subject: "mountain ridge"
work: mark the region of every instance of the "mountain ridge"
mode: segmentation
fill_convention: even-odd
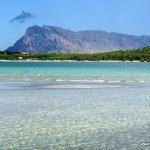
[[[19,39],[13,46],[6,49],[6,51],[18,52],[37,53],[98,53],[111,51],[120,50],[130,50],[147,46],[150,46],[150,36],[144,36],[146,35],[138,36],[124,34],[113,32],[109,32],[98,30],[96,30],[74,31],[53,26],[44,25],[41,27],[37,25],[35,25],[26,29],[24,36]]]

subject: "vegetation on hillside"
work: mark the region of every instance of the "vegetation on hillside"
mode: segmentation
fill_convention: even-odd
[[[79,53],[73,54],[58,54],[54,53],[44,54],[23,54],[16,52],[17,53],[7,52],[0,51],[0,60],[69,60],[86,61],[84,60],[93,61],[99,61],[103,60],[106,61],[110,60],[125,61],[141,61],[141,62],[145,61],[150,62],[150,47],[143,47],[145,48],[141,48],[134,50],[123,50],[108,52],[103,53],[87,54],[77,54]]]

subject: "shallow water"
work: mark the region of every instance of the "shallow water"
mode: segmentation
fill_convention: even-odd
[[[104,149],[111,150],[148,150],[150,147],[149,143],[150,135],[150,92],[149,83],[150,79],[149,75],[149,71],[150,64],[145,63],[145,67],[143,63],[127,63],[115,64],[107,63],[103,64],[99,63],[94,64],[89,63],[86,71],[86,63],[75,63],[76,67],[72,68],[72,64],[61,64],[66,65],[64,70],[60,66],[56,68],[51,64],[45,64],[49,67],[42,66],[43,61],[39,67],[34,64],[33,68],[19,65],[28,65],[26,64],[9,64],[1,66],[0,71],[1,80],[0,81],[0,149],[13,149],[18,150],[22,149],[26,150],[31,149],[51,149],[96,150]],[[35,79],[31,78],[37,73],[43,75],[44,77],[39,76]],[[115,80],[117,77],[113,77],[114,72],[119,76],[121,81]],[[99,81],[93,80],[96,71]],[[50,80],[44,81],[45,73]],[[30,74],[29,79],[26,79],[26,74]],[[84,77],[81,81],[80,77],[84,74]],[[51,80],[50,76],[55,78],[55,80]],[[102,78],[103,72],[106,76]],[[7,74],[8,81],[4,75]],[[82,70],[80,75],[79,67]],[[58,80],[61,76],[63,79]],[[67,69],[69,73],[65,73]],[[50,65],[52,65],[53,69],[49,66]],[[7,67],[12,68],[7,70]],[[107,76],[111,78],[108,80]],[[66,77],[67,74],[70,77]]]
[[[150,69],[150,63],[122,62],[69,62],[0,62],[0,80],[3,81],[23,81],[27,82],[28,81],[36,81],[57,82],[65,82],[63,81],[70,82],[78,81],[89,82],[141,82],[150,83],[150,77],[149,79]]]

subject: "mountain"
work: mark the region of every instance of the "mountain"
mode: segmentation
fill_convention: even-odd
[[[27,28],[25,35],[16,42],[13,46],[8,48],[6,51],[18,52],[37,53],[97,53],[109,51],[120,50],[124,50],[140,48],[147,46],[150,46],[150,37],[148,36],[136,36],[117,33],[111,32],[113,33],[109,33],[104,31],[98,31],[100,30],[94,31],[88,30],[75,32],[70,30],[59,28],[60,27],[48,26],[45,25],[42,27],[35,25],[34,26]]]

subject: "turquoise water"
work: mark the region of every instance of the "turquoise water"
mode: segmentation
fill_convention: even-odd
[[[118,63],[112,62],[114,63],[108,62],[110,63],[102,62],[0,62],[0,81],[4,83],[3,84],[7,82],[7,85],[10,81],[12,83],[11,84],[15,82],[21,82],[25,83],[30,82],[42,82],[47,84],[50,83],[57,83],[62,84],[59,82],[76,83],[82,83],[80,82],[87,83],[85,82],[96,83],[129,83],[150,84],[150,76],[149,78],[150,70],[150,63],[134,63],[122,62]]]
[[[126,62],[122,63],[88,62],[0,62],[0,145],[0,149],[31,150],[37,149],[70,150],[120,150],[149,150],[150,148],[150,98],[150,63],[130,63]]]

